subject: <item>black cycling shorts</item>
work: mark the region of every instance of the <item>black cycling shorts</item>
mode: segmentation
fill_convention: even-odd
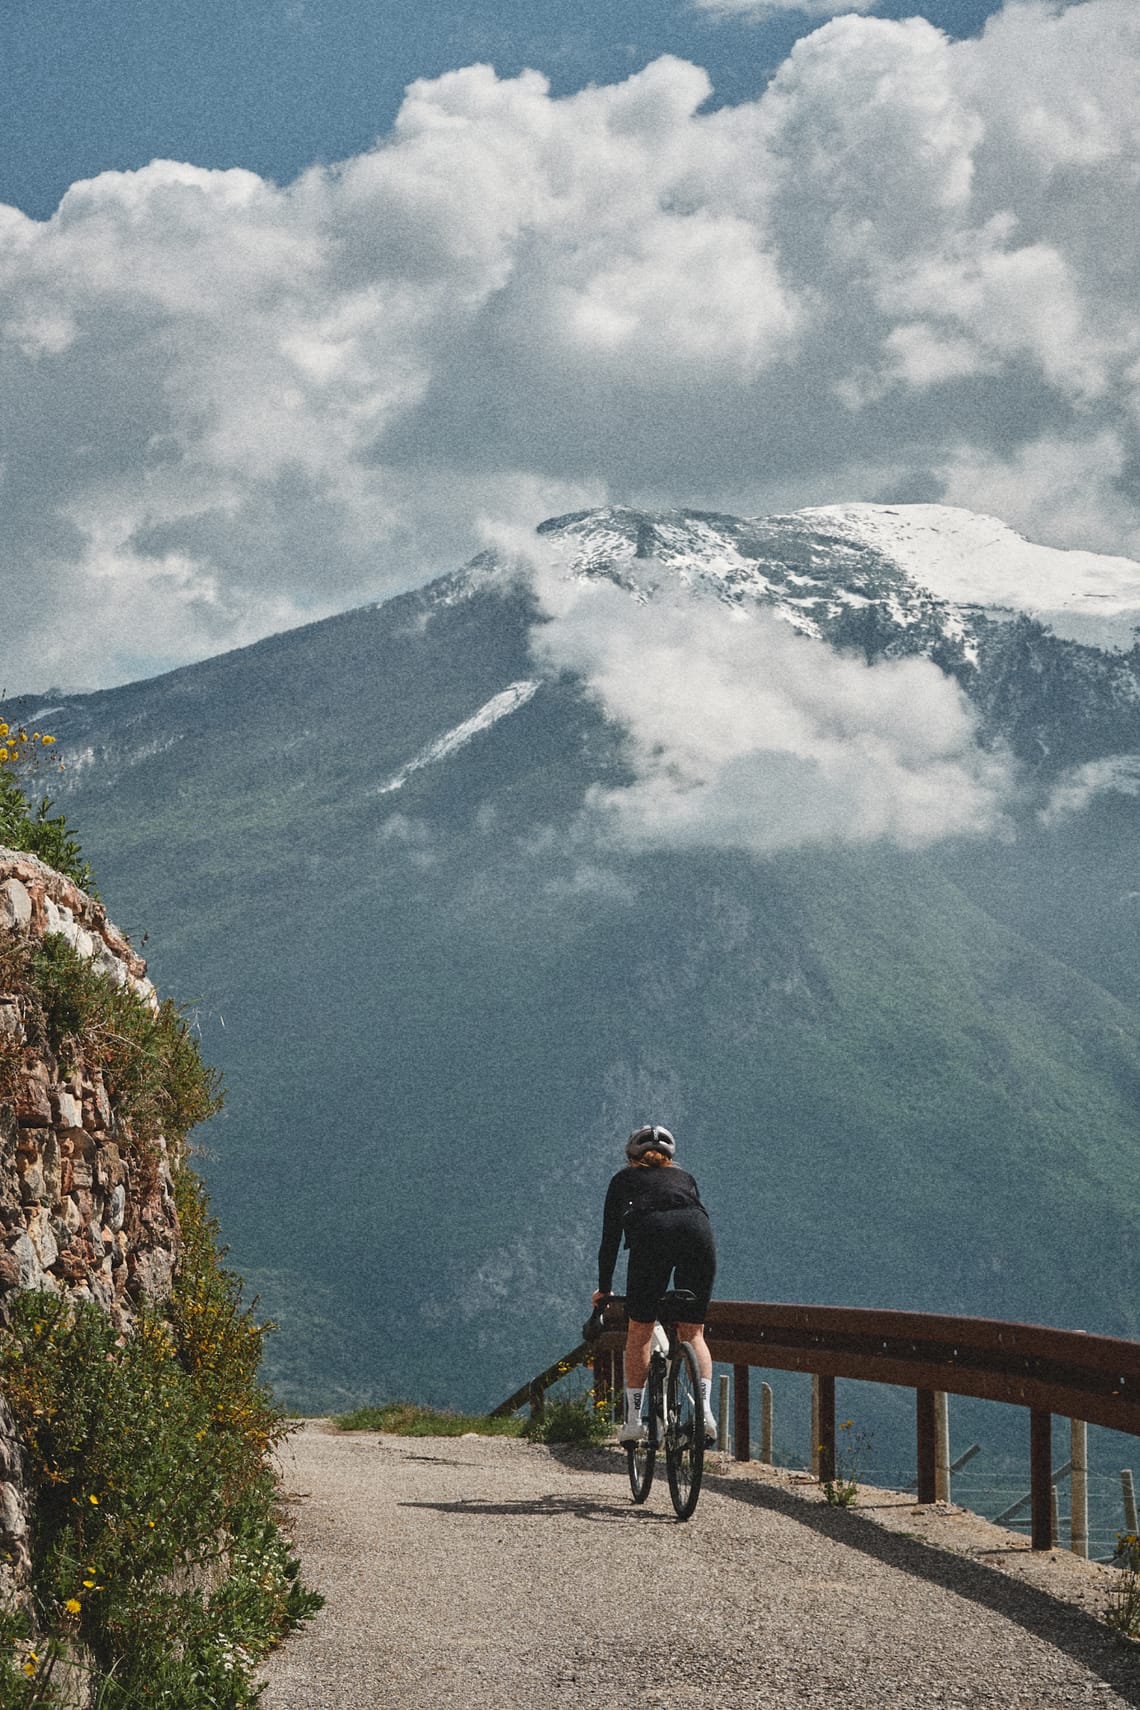
[[[691,1290],[697,1299],[683,1322],[704,1323],[716,1270],[715,1244],[709,1219],[702,1210],[689,1207],[648,1213],[630,1233],[626,1294],[626,1317],[646,1324],[655,1321],[659,1299],[670,1287]]]

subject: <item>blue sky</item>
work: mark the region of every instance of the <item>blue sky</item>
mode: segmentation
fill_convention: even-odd
[[[931,0],[919,14],[900,0],[803,0],[659,0],[659,4],[465,5],[346,0],[7,0],[0,58],[0,564],[15,587],[0,635],[0,683],[10,692],[105,686],[174,666],[406,588],[460,564],[492,539],[525,540],[544,517],[609,503],[761,514],[845,502],[945,504],[996,517],[1039,543],[1140,559],[1140,9],[1135,0]]]
[[[623,78],[665,52],[691,59],[710,71],[717,101],[736,102],[756,94],[798,37],[821,22],[793,9],[757,22],[717,18],[682,0],[468,0],[459,6],[443,0],[94,0],[7,0],[0,32],[0,198],[41,219],[51,214],[70,182],[110,169],[137,168],[160,156],[212,167],[244,166],[281,183],[315,161],[336,161],[364,150],[391,125],[407,83],[481,60],[506,77],[533,66],[547,73],[555,94]],[[955,36],[969,35],[997,8],[991,0],[929,0],[925,6],[885,0],[874,14],[894,19],[919,13]]]

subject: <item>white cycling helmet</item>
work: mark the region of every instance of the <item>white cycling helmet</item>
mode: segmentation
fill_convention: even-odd
[[[673,1135],[668,1129],[660,1125],[654,1124],[640,1127],[631,1133],[626,1143],[626,1155],[632,1161],[639,1159],[650,1151],[658,1151],[671,1158],[675,1155],[676,1143]]]

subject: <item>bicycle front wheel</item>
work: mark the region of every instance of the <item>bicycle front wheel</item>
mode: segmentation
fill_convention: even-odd
[[[697,1364],[692,1350],[687,1343],[679,1343],[670,1364],[666,1397],[666,1467],[671,1498],[679,1520],[687,1520],[695,1509],[702,1481],[705,1446],[704,1421]]]
[[[652,1485],[656,1459],[658,1422],[661,1414],[661,1374],[654,1361],[647,1382],[646,1410],[649,1424],[646,1436],[636,1443],[627,1445],[628,1472],[633,1502],[640,1504],[645,1502]]]

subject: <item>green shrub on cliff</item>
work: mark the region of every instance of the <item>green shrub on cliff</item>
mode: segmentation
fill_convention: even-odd
[[[155,1009],[53,937],[38,945],[14,944],[4,950],[5,985],[21,990],[28,1029],[65,1064],[99,1070],[114,1101],[122,1144],[137,1164],[136,1189],[159,1168],[161,1134],[170,1152],[182,1247],[169,1300],[139,1304],[134,1332],[123,1337],[99,1307],[44,1293],[16,1294],[0,1342],[0,1383],[24,1443],[33,1506],[31,1620],[0,1616],[0,1709],[57,1704],[75,1697],[76,1663],[91,1670],[87,1695],[102,1710],[233,1710],[254,1703],[253,1671],[259,1658],[321,1601],[300,1585],[298,1565],[278,1524],[271,1452],[285,1430],[281,1414],[257,1375],[265,1326],[258,1322],[224,1256],[202,1184],[184,1160],[186,1133],[221,1103],[215,1077],[202,1063],[187,1020],[172,1003]]]
[[[153,1011],[135,992],[80,955],[60,936],[50,936],[24,948],[31,1003],[26,1022],[33,1034],[40,1033],[66,1070],[81,1062],[89,1070],[99,1070],[114,1101],[119,1124],[129,1131],[137,1147],[152,1147],[160,1134],[165,1136],[175,1152],[192,1127],[216,1113],[221,1103],[219,1077],[203,1063],[186,1014],[168,998]]]
[[[55,744],[55,737],[35,731],[30,732],[0,720],[0,845],[35,855],[94,895],[93,874],[64,815],[51,815],[52,801],[44,795],[33,809],[24,785],[43,763],[44,751]]]

